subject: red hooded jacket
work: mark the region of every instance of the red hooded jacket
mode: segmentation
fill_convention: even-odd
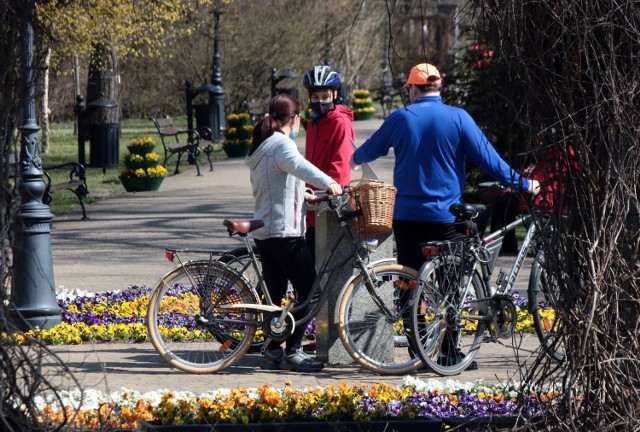
[[[335,108],[326,115],[318,120],[310,119],[307,124],[306,132],[305,157],[318,168],[333,179],[340,185],[349,185],[351,178],[350,160],[354,150],[355,140],[355,133],[353,127],[353,112],[339,103]],[[315,212],[307,212],[307,226],[315,227]]]

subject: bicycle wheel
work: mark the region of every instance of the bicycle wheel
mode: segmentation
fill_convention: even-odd
[[[460,284],[460,257],[453,255],[446,255],[429,262],[417,289],[412,291],[411,306],[411,345],[425,364],[434,372],[442,376],[456,375],[467,369],[474,359],[483,340],[486,324],[483,319],[478,319],[478,306],[473,300],[486,297],[484,285],[479,274],[475,272],[471,275],[465,275]],[[463,299],[464,290],[459,286],[470,286]]]
[[[370,371],[385,375],[404,374],[417,370],[422,364],[419,358],[411,353],[407,345],[407,337],[403,320],[406,315],[400,300],[403,291],[407,292],[415,284],[417,272],[409,267],[391,264],[383,264],[374,267],[371,273],[374,284],[374,294],[369,292],[364,274],[359,275],[350,283],[344,287],[338,298],[338,306],[336,318],[339,336],[346,350],[355,361]],[[404,308],[408,307],[405,301]],[[380,303],[376,304],[376,298]]]
[[[555,361],[562,362],[565,357],[561,334],[562,325],[555,312],[559,304],[559,294],[557,281],[555,277],[546,270],[546,264],[544,250],[539,250],[532,265],[528,288],[529,309],[533,317],[535,331],[545,352]]]
[[[213,373],[229,367],[241,358],[249,348],[255,336],[259,314],[247,309],[224,309],[220,306],[240,303],[259,304],[259,299],[243,278],[223,264],[215,261],[193,261],[181,266],[164,276],[151,295],[148,308],[147,323],[149,337],[155,349],[172,366],[189,373]]]

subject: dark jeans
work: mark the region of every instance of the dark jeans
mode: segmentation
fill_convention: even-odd
[[[393,220],[393,231],[397,249],[397,257],[398,263],[412,268],[418,271],[425,260],[422,251],[421,245],[429,241],[462,239],[466,236],[459,232],[453,223],[431,223],[412,221],[407,221]]]
[[[316,277],[315,266],[304,237],[290,237],[288,238],[273,238],[265,240],[255,240],[261,259],[264,279],[274,304],[279,305],[282,299],[286,297],[288,282],[291,282],[296,294],[297,301],[301,303],[307,298]],[[307,325],[299,325],[286,342],[287,351],[292,352],[302,347],[302,341]],[[304,317],[313,305],[313,303],[303,311],[297,312],[294,316],[296,320]],[[266,349],[272,350],[277,348],[280,344],[272,341]]]
[[[312,258],[315,264],[315,226],[313,227],[308,227],[307,225],[306,230],[306,241]]]
[[[419,270],[425,260],[422,252],[421,245],[429,241],[465,239],[465,235],[459,232],[457,227],[452,223],[445,224],[441,223],[431,223],[412,221],[403,221],[393,220],[393,231],[397,249],[397,263]],[[442,353],[446,355],[454,355],[457,347],[457,333],[447,332],[441,348]],[[402,306],[408,301],[410,295],[410,291],[403,291],[400,296],[400,302]],[[405,327],[406,332],[411,330]],[[403,311],[407,309],[403,306]]]

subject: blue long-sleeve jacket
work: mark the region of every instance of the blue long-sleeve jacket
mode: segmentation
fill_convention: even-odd
[[[523,190],[529,190],[529,181],[518,174],[500,157],[468,113],[462,109],[443,104],[440,96],[428,96],[419,98],[412,104],[404,109],[395,110],[383,124],[353,155],[354,163],[359,164],[372,161],[387,154],[391,147],[395,152],[394,186],[398,189],[393,220],[399,220],[442,223],[451,223],[455,218],[447,211],[451,204],[461,202],[465,179],[465,161],[467,157],[484,171],[502,183]]]

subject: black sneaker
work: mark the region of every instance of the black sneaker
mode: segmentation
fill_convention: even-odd
[[[270,351],[266,349],[263,353],[263,361],[260,366],[261,369],[266,370],[281,370],[282,368],[280,365],[284,357],[284,350],[281,348]]]
[[[323,369],[324,365],[322,362],[315,360],[310,357],[300,349],[300,350],[294,352],[294,353],[285,355],[285,360],[286,368],[292,371],[299,371],[303,372],[318,371]]]
[[[460,352],[454,356],[447,355],[442,353],[438,353],[437,363],[442,366],[452,366],[458,363],[462,360],[463,356]],[[467,367],[465,370],[470,371],[479,369],[479,364],[477,361],[473,360]]]

